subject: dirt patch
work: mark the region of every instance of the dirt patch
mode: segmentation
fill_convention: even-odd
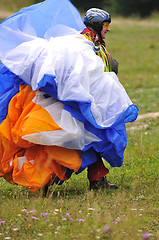
[[[142,119],[149,118],[155,118],[159,117],[159,112],[151,112],[153,113],[149,113],[143,114],[138,116],[137,121]]]
[[[3,19],[10,17],[12,14],[13,16],[13,13],[5,11],[0,11],[0,18],[4,18]]]
[[[138,116],[137,120],[133,123],[132,123],[131,127],[129,127],[126,129],[131,131],[133,130],[137,130],[146,129],[149,125],[148,123],[140,122],[140,120],[148,118],[155,118],[159,117],[159,112],[151,112],[153,113],[149,113],[143,114]]]
[[[113,19],[112,22],[113,25],[120,25],[118,26],[122,25],[120,26],[124,25],[127,26],[125,25],[130,26],[134,25],[139,26],[152,26],[159,27],[159,23],[158,21],[148,20],[150,21],[142,20],[137,20],[121,19]]]

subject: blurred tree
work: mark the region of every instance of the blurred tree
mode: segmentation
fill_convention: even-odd
[[[158,10],[159,12],[159,1],[157,0],[135,0],[131,1],[123,0],[110,0],[110,5],[112,9],[113,9],[116,14],[120,14],[126,16],[134,15],[138,15],[142,17],[145,17],[150,15],[153,11]],[[105,2],[104,3],[105,5]]]
[[[99,0],[101,1],[93,0],[70,0],[74,5],[76,7],[80,10],[86,11],[88,9],[93,7],[102,8],[111,13],[117,14],[125,16],[138,15],[142,17],[144,17],[149,16],[152,12],[156,10],[159,11],[159,0],[114,0]],[[32,0],[34,4],[35,3],[36,3],[44,1],[45,0]]]
[[[38,2],[43,2],[45,0],[32,0],[33,2],[33,4],[40,3]]]
[[[96,1],[98,0],[79,0],[81,1],[77,0],[71,0],[71,1],[74,5],[75,6],[79,9],[87,11],[85,10],[89,10],[87,9],[94,7],[98,8],[102,8],[103,6],[103,4],[104,0]]]

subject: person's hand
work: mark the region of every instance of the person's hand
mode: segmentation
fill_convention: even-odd
[[[118,65],[119,65],[117,61],[111,56],[110,55],[110,59],[111,71],[116,72],[114,73],[118,74]]]

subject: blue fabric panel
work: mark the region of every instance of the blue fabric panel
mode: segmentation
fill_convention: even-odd
[[[46,74],[41,80],[38,85],[39,90],[44,92],[48,94],[50,96],[56,99],[57,99],[57,88],[56,83],[54,79],[55,79],[55,76],[50,75]]]
[[[66,101],[62,101],[65,107],[64,108],[71,113],[71,115],[83,123],[86,129],[94,134],[99,137],[103,141],[99,142],[96,142],[86,146],[82,151],[82,164],[79,172],[90,164],[90,160],[94,158],[91,157],[92,152],[91,148],[98,152],[100,152],[102,157],[113,167],[120,167],[123,162],[123,152],[126,147],[127,143],[127,137],[125,123],[129,121],[134,121],[137,117],[138,113],[138,109],[135,105],[131,105],[114,123],[111,127],[107,128],[103,128],[96,123],[94,118],[91,112],[91,102],[80,102]],[[55,96],[56,89],[57,88],[53,87],[54,91],[51,92],[47,91],[48,95]],[[54,84],[52,85],[56,86],[53,78],[51,82],[50,80],[50,84]],[[41,86],[41,81],[40,84]]]
[[[75,173],[77,174],[81,173],[85,168],[97,161],[97,156],[95,151],[91,146],[91,148],[85,151],[82,151],[81,154],[82,162],[81,166],[77,172]]]
[[[127,114],[127,118],[125,115],[125,120],[124,121],[125,123],[130,122],[132,122],[136,120],[138,115],[139,110],[137,106],[132,104],[127,110],[126,112]]]
[[[84,102],[63,101],[64,106],[65,104],[65,109],[69,111],[71,115],[83,123],[86,129],[94,134],[99,137],[103,141],[92,143],[85,147],[82,151],[82,157],[83,161],[79,172],[90,164],[90,161],[95,161],[95,158],[91,156],[93,156],[93,149],[101,154],[110,165],[114,167],[121,166],[123,161],[123,150],[126,147],[127,141],[125,122],[130,121],[134,121],[138,113],[138,109],[135,105],[131,105],[116,121],[111,127],[107,128],[103,128],[97,125],[92,115],[91,110],[91,103],[87,102],[83,103]],[[19,85],[24,83],[19,77],[14,74],[7,69],[2,63],[0,66],[0,90],[1,94],[0,101],[0,123],[4,120],[7,114],[9,101],[19,90]],[[57,99],[57,88],[55,80],[55,76],[45,75],[39,84],[39,88],[47,94]]]
[[[72,169],[66,168],[65,176],[69,179],[71,176],[73,172],[74,174],[74,171]],[[57,177],[55,181],[56,184],[58,185],[62,185],[64,181],[61,180]]]
[[[24,83],[23,82],[20,78],[11,72],[1,63],[0,64],[0,123],[5,119],[8,112],[8,105],[12,97],[19,91],[19,86]]]
[[[48,29],[55,25],[60,24],[76,29],[77,31],[81,31],[83,30],[85,26],[79,12],[78,11],[69,0],[47,0],[40,3],[24,8],[23,8],[18,12],[10,17],[6,20],[3,21],[3,25],[9,27],[14,30],[19,31],[17,30],[30,34],[27,24],[29,24],[33,28],[35,32],[38,37],[44,37],[44,36]]]

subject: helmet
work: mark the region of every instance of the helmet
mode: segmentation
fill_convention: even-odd
[[[95,30],[99,35],[102,30],[103,24],[104,21],[105,23],[105,21],[110,23],[111,21],[111,17],[109,13],[103,10],[96,8],[92,8],[88,10],[85,14],[84,18],[84,22],[87,27],[90,27]]]

